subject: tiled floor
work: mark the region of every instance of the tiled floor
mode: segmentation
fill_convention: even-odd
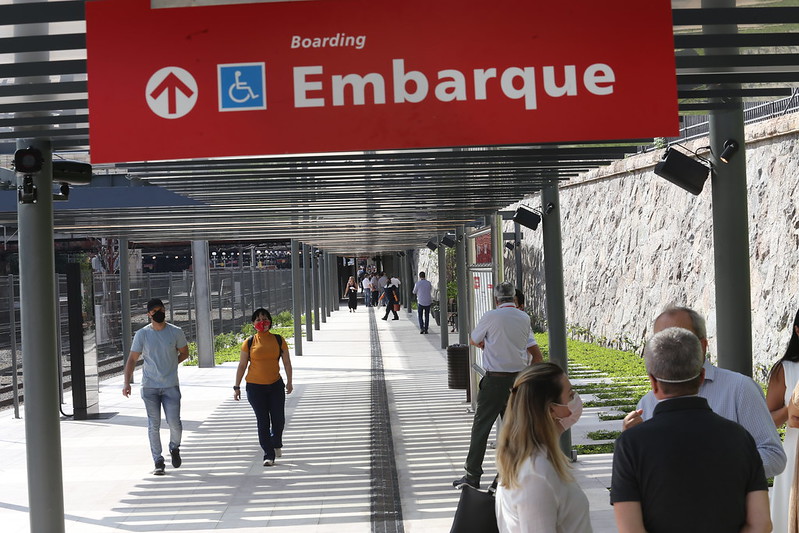
[[[335,312],[304,346],[304,356],[293,358],[295,392],[288,397],[284,455],[272,469],[261,466],[254,418],[247,402],[232,400],[235,363],[208,369],[180,368],[184,423],[183,466],[177,471],[168,466],[166,477],[152,477],[144,411],[137,384],[130,399],[121,396],[121,378],[110,379],[101,385],[101,411],[118,413],[111,418],[91,421],[63,420],[61,430],[66,531],[78,533],[121,531],[224,531],[242,533],[259,531],[326,532],[372,532],[371,367],[370,323],[367,310],[360,306],[357,313]],[[446,356],[437,334],[422,335],[406,312],[400,321],[376,321],[382,352],[402,511],[401,532],[448,532],[458,497],[450,482],[462,474],[471,421],[463,391],[447,389]],[[24,422],[8,410],[0,412],[0,480],[0,529],[4,533],[29,532]],[[595,532],[616,531],[607,492],[610,475],[610,455],[580,456],[574,471],[591,502],[591,518]],[[486,472],[494,471],[491,449],[486,457]],[[162,438],[168,440],[164,423]]]

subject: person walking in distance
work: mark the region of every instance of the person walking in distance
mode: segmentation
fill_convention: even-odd
[[[363,293],[364,303],[365,307],[372,307],[372,296],[371,298],[372,286],[371,279],[368,273],[366,273],[363,278],[361,282]]]
[[[163,302],[156,297],[147,302],[147,314],[151,323],[137,331],[132,342],[131,351],[124,369],[124,382],[121,394],[129,398],[131,391],[131,383],[136,363],[141,356],[143,360],[143,369],[141,381],[141,393],[145,406],[148,422],[148,433],[152,457],[155,465],[154,475],[165,475],[165,463],[162,453],[162,445],[160,437],[161,411],[163,409],[170,431],[169,450],[172,466],[178,469],[181,465],[180,447],[182,435],[182,423],[180,418],[181,398],[177,370],[178,364],[188,358],[188,345],[182,329],[165,321],[165,308]]]
[[[385,314],[382,320],[387,320],[390,312],[394,315],[393,320],[399,320],[396,307],[399,303],[398,288],[390,281],[388,281],[383,290],[383,294],[380,296],[380,300],[385,300],[386,310]]]
[[[430,310],[432,303],[432,284],[426,278],[425,272],[419,272],[419,279],[414,286],[413,292],[417,297],[418,317],[420,329],[420,334],[428,334]]]

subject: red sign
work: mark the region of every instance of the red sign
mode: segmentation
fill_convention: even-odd
[[[480,280],[479,276],[474,276],[474,289],[476,290],[480,288]]]
[[[678,128],[677,99],[670,0],[615,0],[611,2],[548,2],[525,0],[408,0],[401,2],[376,2],[368,0],[326,0],[152,9],[149,0],[99,0],[86,3],[91,155],[94,163],[203,157],[642,138],[676,135]]]

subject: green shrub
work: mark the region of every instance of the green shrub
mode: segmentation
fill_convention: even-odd
[[[616,412],[618,413],[610,413],[604,412],[606,413],[599,413],[598,416],[599,420],[604,421],[622,420],[626,417],[626,413]]]
[[[289,327],[293,326],[293,316],[291,311],[285,310],[273,316],[274,326]]]
[[[214,354],[215,364],[221,364],[225,362],[236,362],[240,360],[241,344],[250,336],[255,334],[255,330],[252,324],[246,324],[241,327],[240,333],[225,333],[214,336]],[[282,336],[288,343],[294,336],[293,326],[285,327],[276,326],[271,328],[271,332]],[[196,343],[193,342],[188,344],[189,352],[189,357],[183,364],[187,366],[198,366],[198,356]]]
[[[620,436],[621,431],[599,430],[587,433],[587,437],[592,440],[605,440],[612,439],[614,440]]]
[[[614,449],[614,443],[604,443],[602,444],[574,445],[573,447],[577,452],[579,454],[594,454],[613,453]]]

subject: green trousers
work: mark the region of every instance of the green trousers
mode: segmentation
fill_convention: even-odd
[[[480,381],[476,407],[471,434],[470,445],[465,465],[466,475],[470,480],[479,481],[483,473],[482,465],[484,458],[488,440],[492,427],[498,416],[503,416],[511,388],[515,380],[515,376],[486,376]]]

